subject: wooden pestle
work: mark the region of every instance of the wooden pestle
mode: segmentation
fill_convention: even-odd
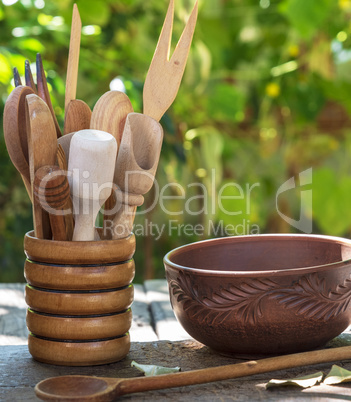
[[[95,221],[101,206],[111,194],[113,177],[115,166],[117,151],[117,143],[114,137],[108,133],[101,131],[88,129],[79,131],[73,135],[70,146],[68,166],[68,171],[75,218],[75,226],[73,236],[73,241],[93,241],[95,237]]]
[[[46,210],[49,214],[51,228],[53,236],[53,240],[63,241],[68,240],[66,233],[65,220],[64,214],[71,211],[64,211],[64,208],[70,196],[70,191],[66,173],[57,166],[43,166],[36,171],[33,186],[33,193],[42,208]]]
[[[137,206],[143,205],[144,199],[143,194],[149,191],[153,184],[155,175],[159,160],[163,138],[163,131],[161,125],[155,120],[145,115],[138,113],[130,113],[127,117],[115,167],[114,182],[117,186],[114,194],[117,202],[114,209],[118,210],[105,211],[105,217],[110,213],[111,218],[110,222],[105,218],[104,225],[105,232],[112,229],[112,238],[115,239],[127,237],[131,232]]]

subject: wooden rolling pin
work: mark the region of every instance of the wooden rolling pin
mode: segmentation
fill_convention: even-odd
[[[35,173],[33,193],[42,208],[46,210],[49,214],[51,228],[53,236],[53,240],[64,241],[71,240],[66,236],[65,215],[67,213],[71,214],[71,211],[65,211],[64,208],[70,197],[70,190],[67,178],[66,173],[56,166],[44,166],[39,169]]]
[[[75,226],[73,236],[73,241],[93,241],[95,238],[95,221],[101,206],[111,194],[117,151],[117,143],[114,137],[108,133],[97,130],[86,129],[79,131],[73,135],[70,146],[68,166],[69,177],[75,220]]]

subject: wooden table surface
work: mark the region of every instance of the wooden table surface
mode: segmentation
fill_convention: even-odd
[[[37,362],[30,356],[27,347],[27,330],[25,326],[26,305],[23,296],[24,284],[0,284],[0,401],[38,401],[33,390],[36,383],[48,377],[70,374],[82,374],[111,377],[131,377],[140,376],[140,372],[130,366],[132,360],[145,364],[156,364],[171,367],[180,366],[183,371],[235,363],[239,360],[221,356],[191,338],[176,321],[169,302],[166,280],[145,281],[144,285],[135,285],[135,300],[132,307],[133,313],[133,324],[130,332],[132,341],[130,353],[123,361],[113,364],[90,367],[66,367],[49,365]],[[120,400],[146,401],[181,401],[185,400],[198,401],[322,401],[351,400],[351,383],[335,386],[321,385],[307,389],[285,388],[266,390],[264,385],[272,378],[292,378],[320,371],[328,372],[333,364],[329,363],[262,374],[235,380],[229,380],[210,384],[141,393],[124,397]],[[351,332],[347,330],[337,338],[329,343],[327,347],[351,345]],[[351,360],[337,363],[343,367],[351,371]]]

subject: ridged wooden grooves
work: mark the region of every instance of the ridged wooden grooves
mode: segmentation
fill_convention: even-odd
[[[135,272],[134,262],[132,258],[135,251],[135,238],[132,233],[128,238],[117,240],[104,240],[93,242],[53,241],[36,239],[31,232],[26,234],[24,241],[24,249],[28,258],[25,263],[25,276],[28,283],[25,296],[28,307],[27,316],[27,326],[30,332],[28,343],[29,351],[36,360],[50,364],[76,366],[107,364],[121,360],[128,354],[130,346],[129,330],[132,322],[132,313],[130,307],[133,301],[134,291],[132,283]]]

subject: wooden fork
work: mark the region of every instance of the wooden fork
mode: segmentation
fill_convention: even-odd
[[[171,0],[168,9],[156,49],[145,80],[143,92],[143,113],[159,121],[163,115],[173,102],[177,94],[184,71],[197,19],[198,5],[197,0],[191,14],[171,58],[169,57],[172,33],[174,9],[174,0]]]
[[[29,61],[27,59],[25,62],[25,82],[27,86],[33,89],[34,93],[39,95],[39,97],[45,101],[49,109],[54,121],[57,138],[61,137],[61,131],[59,126],[57,120],[51,101],[48,89],[47,84],[45,73],[40,53],[38,53],[36,59],[37,80],[37,84],[35,84],[31,70]],[[14,81],[16,87],[21,85],[21,80],[16,67],[13,71],[14,75]]]

